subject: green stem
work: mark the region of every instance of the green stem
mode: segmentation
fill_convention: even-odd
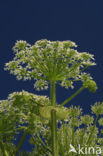
[[[85,132],[87,128],[87,125],[85,125],[83,129],[82,135],[81,135],[80,140],[80,144],[82,147],[83,144]],[[81,153],[80,156],[82,155]]]
[[[66,136],[65,135],[65,124],[63,119],[63,126],[62,124],[63,128],[63,142],[65,142],[65,140],[64,140]],[[64,156],[65,152],[64,154],[65,148],[65,144],[63,144],[63,156]],[[67,145],[66,149],[68,147]]]
[[[52,136],[52,155],[54,156],[58,156],[58,154],[57,147],[58,149],[57,144],[57,129],[56,116],[56,111],[57,110],[53,109],[51,111],[51,123],[52,127],[51,125],[51,130],[52,134],[51,132]]]
[[[64,120],[63,123],[63,129],[64,133],[63,131],[65,141],[64,150],[64,155],[62,156],[65,156],[65,148],[67,152],[68,150],[69,152],[69,145],[68,132],[67,126],[68,125],[64,124]]]
[[[72,134],[72,144],[74,147],[74,132],[75,128],[74,123],[74,114],[73,117],[73,121]]]
[[[74,120],[74,112],[72,118],[73,118],[72,125],[73,123],[72,132],[72,144],[74,147],[74,133],[75,129]],[[74,155],[73,151],[72,153],[72,156]]]
[[[92,129],[88,139],[86,145],[88,145],[89,146],[91,142],[91,139],[95,129],[97,122],[99,114],[98,116],[97,114],[95,121],[95,122]]]
[[[63,123],[60,130],[58,134],[58,138],[59,150],[61,156],[64,156],[64,146],[65,148],[64,141],[64,121],[63,119]]]
[[[101,136],[102,138],[102,133],[100,133],[96,140],[96,146],[98,142],[98,140]],[[103,144],[103,143],[101,144],[102,146]]]
[[[0,146],[3,153],[3,156],[8,156],[8,154],[5,148],[4,147],[4,143],[3,145],[2,141],[0,141]]]
[[[66,104],[70,101],[82,91],[85,87],[83,86],[78,90],[71,96],[67,99],[61,104],[60,103],[60,107],[64,106]]]
[[[51,128],[52,142],[52,152],[53,156],[58,156],[58,148],[57,145],[58,147],[57,142],[57,128],[56,115],[56,111],[57,110],[53,109],[51,111]],[[56,97],[55,87],[55,83],[53,80],[50,84],[50,88],[51,100],[51,105],[55,107]]]
[[[83,144],[85,132],[87,128],[87,125],[85,125],[83,129],[82,136],[81,134],[80,141],[81,146]]]
[[[37,136],[39,140],[44,147],[45,149],[49,150],[50,153],[51,151],[43,141],[37,132]]]
[[[24,141],[26,136],[27,136],[27,131],[24,131],[24,132],[16,148],[15,156],[17,155]]]
[[[50,91],[51,101],[51,105],[54,106],[55,106],[56,96],[55,86],[55,82],[52,81],[50,85]]]

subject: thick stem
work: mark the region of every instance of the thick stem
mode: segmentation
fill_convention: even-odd
[[[55,106],[56,96],[55,86],[55,82],[52,81],[50,85],[50,91],[51,101],[51,105],[54,106]]]
[[[52,137],[51,135],[52,139],[52,155],[54,156],[58,156],[58,149],[57,145],[58,147],[57,142],[57,128],[56,115],[56,111],[57,110],[53,109],[51,111],[51,133]],[[50,92],[51,96],[50,94],[51,98],[51,105],[55,107],[56,97],[55,87],[55,83],[53,80],[50,84]]]
[[[61,104],[60,103],[60,107],[64,106],[66,104],[70,101],[81,92],[84,88],[84,86],[82,87],[78,90],[71,96],[67,99]]]
[[[16,148],[15,156],[17,156],[18,153],[25,139],[27,135],[27,131],[25,131],[22,136]]]
[[[58,156],[58,150],[57,147],[58,149],[57,144],[57,129],[56,116],[56,111],[57,110],[53,109],[51,111],[51,127],[52,141],[52,155],[54,156]]]
[[[4,143],[3,145],[2,141],[0,141],[0,146],[3,153],[3,156],[8,156],[8,154],[4,147]]]

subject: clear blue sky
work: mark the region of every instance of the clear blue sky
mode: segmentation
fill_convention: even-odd
[[[78,46],[78,51],[83,52],[81,51],[86,51],[91,53],[95,55],[97,66],[93,67],[88,70],[94,78],[97,83],[99,89],[95,94],[91,94],[86,90],[72,101],[71,100],[71,104],[80,105],[84,110],[84,112],[88,112],[90,109],[90,105],[97,101],[102,101],[103,97],[103,52],[102,48],[103,42],[103,0],[43,0],[22,0],[14,1],[16,0],[4,1],[2,0],[0,3],[0,99],[5,99],[8,95],[14,91],[21,91],[22,89],[39,94],[49,94],[49,91],[41,92],[36,92],[33,88],[33,82],[28,81],[26,82],[16,80],[15,76],[9,74],[9,72],[3,70],[5,63],[13,59],[13,55],[12,48],[16,40],[25,40],[32,44],[36,41],[45,38],[49,40],[71,40],[75,42]],[[60,103],[67,97],[75,90],[66,90],[57,86],[57,101]],[[75,91],[79,86],[77,84]]]

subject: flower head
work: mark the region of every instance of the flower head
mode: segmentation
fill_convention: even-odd
[[[5,69],[10,71],[10,73],[15,75],[19,80],[22,79],[27,80],[34,79],[36,84],[34,85],[38,90],[43,89],[47,89],[47,87],[50,81],[54,81],[59,83],[58,84],[65,87],[65,88],[69,88],[69,87],[73,88],[73,83],[78,80],[83,81],[83,71],[86,67],[90,66],[95,65],[94,60],[94,56],[88,53],[84,52],[81,53],[74,49],[72,48],[77,46],[74,42],[70,41],[51,41],[44,39],[38,41],[33,45],[32,46],[25,41],[19,40],[21,41],[17,41],[13,48],[13,50],[15,53],[14,59],[8,63],[6,63]]]
[[[85,116],[81,116],[81,119],[82,123],[87,125],[92,124],[94,119],[92,119],[94,118],[89,115],[83,115]]]
[[[102,126],[103,126],[103,117],[101,117],[98,122],[99,122],[99,125]]]
[[[98,102],[96,102],[92,107],[91,105],[92,112],[97,115],[102,115],[103,113],[103,101],[102,103]]]
[[[20,50],[25,50],[25,48],[30,46],[31,45],[26,42],[27,41],[19,40],[21,41],[17,41],[14,46],[13,49],[14,52],[18,52]]]

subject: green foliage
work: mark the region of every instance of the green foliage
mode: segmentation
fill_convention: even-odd
[[[25,92],[27,91],[23,91],[21,92],[15,92],[9,95],[7,100],[1,100],[0,103],[0,127],[3,127],[0,130],[4,132],[4,128],[6,132],[5,125],[6,123],[6,127],[8,123],[8,127],[7,131],[10,127],[12,130],[26,129],[24,128],[28,129],[26,128],[28,127],[22,126],[25,122],[29,126],[35,127],[35,124],[42,120],[41,116],[40,118],[39,107],[43,107],[47,105],[47,106],[50,105],[50,99],[45,96],[35,95],[31,93]],[[7,120],[8,118],[9,120],[9,121]],[[18,129],[17,127],[18,125]],[[11,124],[11,127],[10,126]]]
[[[1,132],[0,138],[3,142],[4,138],[6,142],[2,143],[5,144],[5,148],[8,152],[10,156],[12,156],[14,151],[15,151],[15,146],[13,145],[11,150],[7,147],[11,146],[11,141],[15,139],[14,135],[26,130],[31,137],[30,138],[30,143],[35,146],[32,153],[25,153],[23,154],[21,151],[20,155],[39,155],[41,156],[52,155],[51,152],[51,134],[50,121],[41,114],[40,111],[41,108],[44,108],[49,111],[47,107],[51,107],[50,105],[50,101],[47,97],[34,95],[34,94],[23,91],[21,92],[15,92],[9,95],[7,100],[3,101],[1,101],[0,106],[0,134]],[[100,115],[101,116],[98,122],[101,126],[103,126],[102,122],[103,118],[102,120],[103,111],[101,111],[103,108],[103,104],[99,102],[92,106],[91,107],[92,111],[95,116],[93,116],[87,115],[82,115],[82,109],[79,107],[75,107],[71,106],[69,109],[69,113],[68,114],[64,120],[62,120],[62,115],[60,110],[61,119],[61,121],[59,117],[58,124],[62,124],[58,128],[58,146],[60,153],[60,155],[64,154],[66,156],[68,153],[69,149],[69,145],[74,143],[74,148],[78,144],[85,145],[91,134],[91,138],[89,142],[91,146],[95,147],[98,143],[101,148],[101,142],[103,142],[103,140],[97,127],[96,128],[97,122],[95,123],[95,117],[96,116]],[[95,124],[95,127],[93,131],[93,125]],[[54,109],[58,110],[57,109],[59,110],[59,107],[58,107]],[[66,107],[63,111],[67,111]],[[26,123],[28,124],[24,126],[25,122]],[[59,111],[57,111],[57,116],[59,112]],[[2,122],[5,123],[3,126]],[[10,122],[11,124],[13,126],[10,126]],[[4,122],[4,121],[8,121],[9,122]],[[101,132],[102,134],[102,130],[101,128]]]

